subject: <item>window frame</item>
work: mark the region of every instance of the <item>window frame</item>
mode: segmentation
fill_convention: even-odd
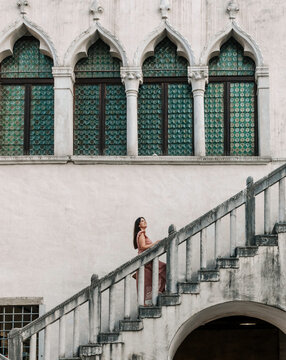
[[[187,76],[170,76],[166,77],[160,76],[158,77],[144,77],[144,84],[160,84],[162,89],[161,98],[162,130],[162,156],[174,156],[172,155],[168,155],[168,84],[185,84],[191,86],[188,81]],[[192,128],[193,132],[192,141],[192,152],[189,156],[194,156],[194,100],[192,95]],[[140,87],[139,89],[139,98],[140,96]],[[139,109],[138,111],[138,119],[139,117]],[[144,76],[144,71],[142,75]],[[139,128],[138,131],[139,134]]]
[[[76,86],[87,85],[100,85],[99,112],[99,156],[105,156],[105,146],[106,134],[105,123],[106,117],[105,119],[106,99],[106,85],[120,85],[124,86],[122,83],[121,78],[109,78],[105,77],[91,78],[76,78],[74,85],[74,93],[75,95]],[[75,118],[74,116],[73,125],[73,145],[75,142]],[[73,114],[75,114],[76,97],[74,94],[73,100]]]
[[[45,85],[54,85],[54,78],[1,78],[1,63],[0,65],[0,86],[5,85],[13,86],[14,85],[19,85],[25,87],[24,104],[24,134],[23,151],[23,155],[30,155],[30,137],[31,105],[31,95],[32,85],[44,86]]]
[[[214,83],[224,83],[224,97],[223,95],[224,103],[224,152],[223,156],[236,156],[230,154],[231,143],[230,138],[230,83],[253,83],[254,85],[254,137],[254,156],[258,156],[259,149],[258,142],[258,117],[257,94],[257,86],[254,75],[244,75],[246,76],[240,75],[241,76],[236,75],[232,76],[230,75],[222,76],[224,75],[219,76],[215,76],[211,75],[207,84]],[[206,85],[206,90],[208,86]]]

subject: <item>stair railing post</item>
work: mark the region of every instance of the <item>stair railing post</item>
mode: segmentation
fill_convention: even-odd
[[[144,285],[145,267],[141,265],[138,271],[138,305],[140,306],[144,306]]]
[[[49,326],[47,326],[45,327],[44,336],[44,360],[50,360],[50,351],[51,347],[50,338],[50,330],[51,330]]]
[[[286,222],[285,201],[285,177],[283,177],[279,182],[279,221],[280,223],[284,223]]]
[[[167,293],[177,293],[178,270],[178,238],[176,235],[176,229],[174,225],[170,225],[169,228],[168,233],[169,231],[169,236],[172,236],[168,245],[167,254],[167,282],[166,287]]]
[[[109,289],[109,307],[108,318],[109,328],[109,332],[113,332],[115,327],[115,308],[116,304],[115,299],[115,286],[116,285],[112,284]]]
[[[80,314],[80,308],[79,306],[75,308],[73,314],[73,356],[76,357],[78,356],[79,340],[80,332],[79,328]]]
[[[270,234],[272,229],[271,228],[271,198],[270,187],[269,187],[265,189],[264,194],[264,233],[266,234]]]
[[[65,346],[66,328],[66,322],[65,315],[63,315],[59,320],[59,358],[65,358]]]
[[[157,257],[153,259],[152,266],[152,303],[155,307],[157,304],[158,297],[159,283],[159,258]]]
[[[192,278],[193,269],[193,265],[192,258],[193,248],[192,237],[189,237],[186,241],[186,282],[190,282]]]
[[[236,209],[233,209],[230,213],[230,256],[234,256],[234,254],[236,246],[236,240],[237,236],[236,229]]]
[[[206,269],[207,265],[207,228],[203,228],[200,233],[200,269]]]
[[[22,337],[20,333],[20,329],[15,328],[10,331],[8,338],[8,354],[9,360],[17,360],[22,359],[23,355],[23,342]]]
[[[30,341],[29,360],[36,360],[37,346],[37,334],[35,334],[31,336]]]
[[[94,274],[91,279],[90,293],[89,300],[89,343],[96,343],[97,341],[97,337],[100,331],[101,327],[101,292],[100,285],[98,281],[98,275]]]
[[[255,201],[254,190],[253,179],[252,177],[248,177],[246,181],[247,188],[246,189],[246,193],[245,214],[245,224],[246,242],[246,246],[250,246],[254,244],[255,229]]]
[[[124,318],[126,319],[130,319],[130,280],[131,276],[129,273],[124,279]]]

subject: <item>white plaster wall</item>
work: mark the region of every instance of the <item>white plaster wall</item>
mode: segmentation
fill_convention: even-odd
[[[0,194],[1,202],[0,215],[1,221],[0,234],[1,248],[0,297],[27,296],[43,296],[48,309],[76,292],[88,284],[92,273],[97,273],[102,276],[137,254],[132,247],[132,234],[134,220],[139,216],[145,216],[149,225],[148,232],[152,241],[166,236],[168,227],[172,222],[180,228],[244,188],[247,176],[252,175],[257,179],[271,171],[272,165],[242,166],[185,166],[89,165],[85,166],[75,165],[17,165],[15,166],[0,166]]]

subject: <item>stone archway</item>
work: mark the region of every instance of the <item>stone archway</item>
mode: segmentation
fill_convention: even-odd
[[[286,335],[281,332],[277,327],[267,322],[257,318],[242,316],[233,316],[229,317],[225,317],[212,321],[201,326],[188,335],[179,347],[173,359],[176,360],[226,360],[230,359],[235,360],[245,359],[250,360],[277,360],[285,358],[285,352],[283,352],[286,344]]]

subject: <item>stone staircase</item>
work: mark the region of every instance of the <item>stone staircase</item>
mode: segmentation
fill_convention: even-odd
[[[169,229],[169,236],[159,243],[101,279],[93,275],[90,285],[66,301],[22,329],[14,329],[9,335],[9,360],[18,360],[22,358],[22,342],[30,338],[30,360],[36,360],[37,333],[45,329],[45,349],[44,360],[139,360],[172,359],[180,343],[190,332],[203,323],[207,313],[209,321],[223,314],[238,314],[258,317],[264,306],[286,311],[286,229],[285,206],[285,185],[286,165],[284,165],[255,183],[249,177],[245,189],[195,221],[178,231],[171,225]],[[167,276],[166,293],[159,295],[156,280],[152,284],[152,306],[144,306],[144,265],[152,261],[154,272],[158,271],[158,258],[165,254],[167,258]],[[264,191],[264,235],[255,235],[255,197]],[[85,345],[79,345],[80,307],[88,301],[88,327],[89,339]],[[220,234],[222,230],[221,219],[230,216],[229,225],[229,256],[221,256],[219,248]],[[278,213],[279,218],[272,232],[271,226],[270,211],[271,203],[270,188],[277,183],[279,184]],[[237,234],[236,211],[243,206],[245,214],[245,246],[237,246]],[[138,270],[138,292],[137,317],[131,317],[131,275]],[[214,253],[216,265],[209,264],[207,257],[207,228],[214,226]],[[55,322],[59,323],[59,343],[57,354],[51,353],[51,344],[49,326]],[[186,255],[184,281],[178,277],[178,250],[180,246],[185,246]],[[122,296],[124,303],[124,315],[121,319],[117,314],[119,304],[115,290],[116,285],[124,281],[124,290]],[[102,327],[102,295],[107,290],[109,294],[107,330]],[[65,316],[73,312],[73,334],[72,345],[66,343],[66,331]],[[193,238],[197,233],[200,237],[200,250],[194,255]],[[198,271],[193,271],[192,262],[193,255],[199,257],[200,266]],[[65,356],[69,353],[73,353],[73,357]],[[73,348],[68,351],[68,344]]]

